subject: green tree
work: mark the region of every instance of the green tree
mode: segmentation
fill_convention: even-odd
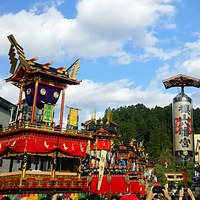
[[[112,109],[113,115],[113,121],[118,124],[120,128],[118,133],[122,135],[121,139],[123,144],[128,145],[131,139],[134,138],[139,142],[142,141],[144,142],[145,151],[149,154],[149,159],[154,160],[156,172],[160,181],[164,183],[165,179],[164,173],[169,172],[183,172],[183,165],[182,161],[176,161],[179,159],[173,159],[172,155],[173,141],[172,111],[172,104],[169,105],[162,108],[162,107],[157,106],[154,108],[149,109],[142,104],[138,104],[136,105],[132,105],[115,109]],[[193,130],[194,134],[200,133],[200,120],[198,120],[200,117],[200,108],[193,109]],[[192,160],[191,162],[187,162],[188,180],[188,184],[189,184],[194,173],[194,164]]]

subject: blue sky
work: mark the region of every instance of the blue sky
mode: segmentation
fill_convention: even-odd
[[[162,84],[162,80],[181,73],[198,78],[200,77],[200,1],[196,0],[47,0],[49,1],[21,0],[16,1],[10,0],[0,0],[0,96],[7,99],[13,103],[17,102],[18,94],[18,90],[10,84],[5,83],[4,79],[10,76],[9,72],[10,66],[8,58],[9,42],[6,36],[13,34],[18,42],[24,49],[27,58],[39,57],[38,62],[42,64],[53,61],[53,67],[70,66],[78,57],[80,60],[80,69],[77,76],[78,80],[82,80],[80,86],[67,87],[65,105],[81,109],[80,114],[80,121],[82,122],[91,117],[95,109],[97,113],[97,118],[102,116],[107,107],[115,108],[142,103],[147,107],[164,106],[169,105],[174,97],[178,94],[180,88],[174,88],[166,90]],[[200,91],[196,88],[191,88],[184,90],[193,100],[194,107],[200,107]]]

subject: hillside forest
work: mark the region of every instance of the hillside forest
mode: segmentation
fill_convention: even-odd
[[[145,152],[149,154],[149,159],[155,164],[153,168],[157,171],[157,175],[161,182],[165,183],[164,173],[167,172],[183,171],[183,161],[180,159],[174,159],[172,154],[173,146],[173,138],[172,115],[172,103],[168,106],[164,107],[147,108],[142,104],[137,104],[110,110],[110,108],[106,109],[105,113],[104,120],[106,120],[106,116],[108,112],[112,111],[112,121],[119,125],[119,134],[123,136],[116,141],[120,144],[129,145],[130,141],[134,138],[139,142],[143,141]],[[200,117],[200,108],[195,108],[197,109],[193,109],[193,134],[200,134],[200,120],[198,120]],[[194,162],[191,158],[187,163],[188,179],[188,183],[190,183],[193,175],[194,175]]]

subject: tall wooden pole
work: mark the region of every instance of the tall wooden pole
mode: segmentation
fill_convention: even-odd
[[[22,97],[23,91],[23,87],[24,86],[20,85],[20,90],[18,100],[18,106],[16,115],[16,119],[14,120],[18,121],[19,119],[19,115],[22,105]]]
[[[21,84],[20,89],[20,90],[18,102],[18,108],[21,109],[22,101],[23,87]]]
[[[63,122],[64,106],[65,96],[65,87],[62,91],[62,97],[61,102],[60,115],[60,128],[62,128]]]
[[[38,88],[38,84],[39,84],[37,80],[35,83],[35,87],[33,100],[32,111],[31,120],[31,124],[33,124],[35,119],[36,105],[37,98]]]

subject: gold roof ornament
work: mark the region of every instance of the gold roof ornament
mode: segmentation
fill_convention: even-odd
[[[66,71],[66,66],[62,66],[64,67],[57,68],[57,73],[63,74],[64,72],[65,69]]]
[[[79,63],[79,59],[77,59],[72,65],[72,71],[70,75],[70,78],[74,80],[78,79],[77,78],[76,76],[78,71],[80,67],[78,61]]]
[[[43,64],[42,68],[43,66],[43,69],[50,69],[50,67],[53,63],[54,62],[50,62]]]
[[[17,62],[17,61],[19,59],[21,63],[23,63],[24,66],[29,67],[29,63],[26,61],[25,54],[22,47],[18,44],[13,35],[12,34],[8,36],[7,36],[11,44],[10,50],[9,51],[9,55],[8,53],[9,57],[11,66],[10,71],[11,74],[14,74],[16,68]],[[15,56],[17,52],[18,55],[18,59],[16,58]]]
[[[113,114],[111,110],[109,109],[107,113],[107,117],[106,115],[107,119],[107,122],[111,122],[113,119]]]
[[[91,117],[92,120],[96,120],[96,110],[95,108],[94,112]]]
[[[26,59],[23,48],[18,44],[13,35],[9,35],[8,38],[11,44],[10,50],[9,53],[10,65],[11,63],[10,73],[13,75],[5,80],[8,81],[6,82],[11,81],[15,86],[20,87],[21,83],[29,84],[33,82],[33,78],[35,81],[36,79],[45,81],[46,84],[53,84],[58,86],[59,87],[66,87],[66,85],[76,85],[80,84],[80,81],[77,81],[77,73],[79,68],[78,59],[65,71],[66,67],[62,67],[56,68],[52,67],[53,62],[49,62],[44,64],[42,64],[35,62],[38,58],[37,57],[29,59]]]
[[[28,59],[28,64],[32,65],[36,64],[33,62],[39,59],[38,57],[35,57],[31,59]]]

